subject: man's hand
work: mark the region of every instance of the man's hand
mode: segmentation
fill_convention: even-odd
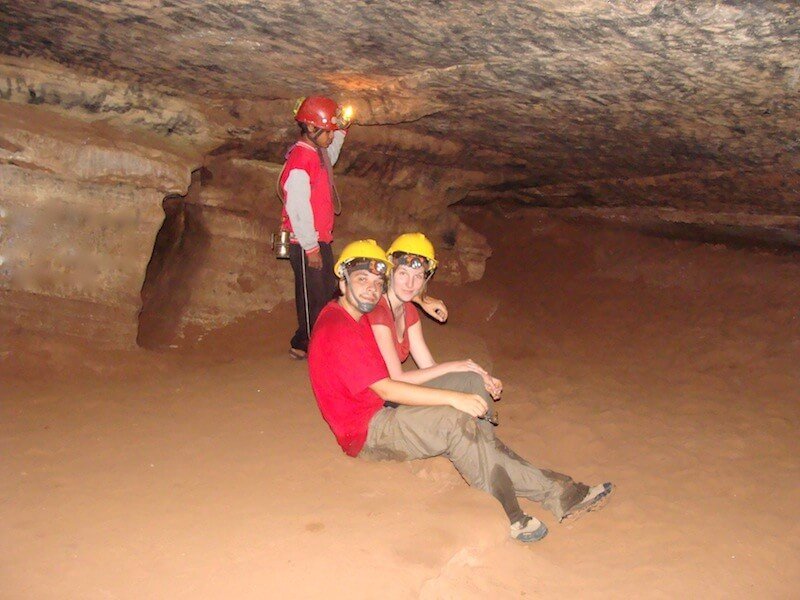
[[[418,298],[417,302],[424,311],[431,317],[440,322],[445,322],[448,317],[448,313],[447,308],[443,301],[430,296],[426,296],[423,298]]]
[[[451,400],[450,405],[454,408],[466,413],[476,418],[484,416],[488,410],[488,406],[485,400],[480,395],[474,394],[459,394]]]
[[[306,254],[306,260],[308,267],[317,270],[321,270],[323,265],[322,261],[321,252],[318,251],[311,254]]]

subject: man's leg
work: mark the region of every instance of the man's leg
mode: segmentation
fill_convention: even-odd
[[[309,335],[307,324],[307,313],[306,309],[307,301],[307,285],[305,281],[306,275],[305,257],[304,252],[299,244],[289,244],[289,256],[294,276],[295,300],[298,327],[293,336],[290,343],[291,348],[302,351],[303,353],[307,352]]]
[[[485,451],[488,455],[491,463],[502,466],[513,485],[516,495],[524,497],[540,503],[560,519],[572,508],[580,503],[587,495],[589,488],[584,484],[576,482],[569,476],[545,469],[538,469],[509,449],[494,433],[493,426],[485,421],[475,421],[482,433],[481,438],[490,447]],[[425,383],[425,386],[481,395],[491,407],[493,401],[484,386],[482,378],[478,374],[470,372],[460,372],[445,375]],[[475,465],[470,467],[479,469],[481,465]],[[485,473],[476,479],[487,477]]]
[[[319,244],[322,261],[322,267],[318,269],[307,268],[307,281],[308,285],[309,301],[308,305],[310,329],[312,331],[319,314],[324,307],[333,297],[335,286],[335,277],[333,273],[333,267],[332,252],[330,244],[321,242]]]
[[[332,298],[336,287],[336,279],[333,273],[333,261],[331,244],[319,243],[322,263],[321,269],[309,268],[303,251],[298,244],[290,244],[290,257],[295,277],[295,298],[298,321],[298,328],[291,341],[291,347],[307,353],[310,331],[322,309]]]
[[[317,317],[319,313],[329,301],[335,297],[338,289],[338,280],[333,270],[335,262],[331,244],[327,243],[320,243],[320,250],[323,262],[322,271],[321,270],[322,277],[321,302],[318,310],[311,321],[312,329]]]
[[[491,444],[479,442],[480,434],[476,420],[467,414],[447,406],[423,407],[401,406],[397,408],[384,408],[371,419],[367,440],[359,456],[369,460],[411,460],[446,455],[469,484],[484,490],[496,497],[503,507],[511,523],[515,523],[526,517],[519,505],[513,485],[504,468],[492,462],[493,451]]]

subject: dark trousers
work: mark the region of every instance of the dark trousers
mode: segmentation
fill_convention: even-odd
[[[308,267],[306,256],[299,244],[290,244],[290,260],[294,274],[295,284],[295,298],[298,321],[298,328],[291,340],[291,347],[307,352],[308,348],[310,332],[321,310],[334,296],[337,285],[337,279],[333,272],[333,258],[331,244],[320,242],[319,246],[322,259],[322,269],[315,269]]]

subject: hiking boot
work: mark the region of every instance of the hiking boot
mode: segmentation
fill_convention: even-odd
[[[613,483],[607,482],[590,488],[583,500],[570,509],[566,514],[561,517],[560,521],[569,520],[575,520],[587,513],[601,509],[607,503],[614,488]]]
[[[547,527],[537,519],[526,515],[523,519],[510,525],[510,536],[514,539],[526,543],[539,541],[547,535],[548,531]]]

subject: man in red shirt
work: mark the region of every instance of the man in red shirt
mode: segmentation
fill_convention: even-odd
[[[489,408],[482,394],[483,382],[480,377],[460,379],[459,389],[440,389],[391,380],[367,320],[361,317],[372,310],[380,299],[390,265],[383,250],[372,240],[360,240],[345,247],[334,268],[342,295],[322,309],[313,331],[309,352],[309,373],[313,390],[322,414],[346,454],[372,460],[408,460],[445,455],[469,484],[493,495],[502,505],[509,519],[511,537],[526,542],[538,541],[547,534],[547,527],[537,519],[523,513],[517,499],[518,495],[540,502],[560,520],[598,509],[606,502],[613,489],[611,482],[590,487],[560,473],[536,468],[509,449],[495,436],[493,426],[485,418]],[[384,406],[385,402],[395,402],[399,407]]]
[[[341,107],[332,99],[320,96],[312,96],[302,100],[294,115],[300,129],[300,138],[288,152],[286,162],[279,178],[279,186],[284,200],[281,228],[291,234],[289,256],[295,279],[295,296],[298,327],[290,343],[290,357],[298,359],[306,358],[310,331],[320,311],[335,293],[336,279],[332,272],[333,260],[331,245],[333,238],[334,215],[339,213],[338,199],[333,182],[332,167],[337,161],[350,122],[343,117]]]

